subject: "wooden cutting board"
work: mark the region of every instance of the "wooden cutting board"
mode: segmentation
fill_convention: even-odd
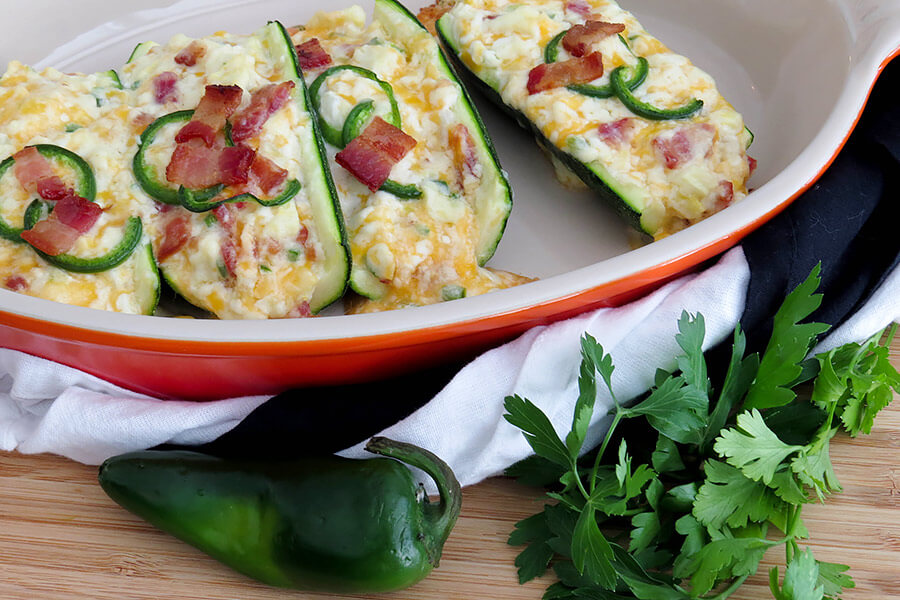
[[[156,530],[110,502],[96,483],[96,469],[49,455],[32,456],[0,453],[0,600],[99,599],[230,599],[253,600],[282,599],[375,598],[380,596],[336,596],[279,590],[262,586],[232,572],[192,548]],[[810,505],[803,511],[817,558],[851,565],[857,588],[844,596],[849,599],[900,599],[900,401],[881,414],[872,435],[854,440],[839,435],[833,443],[832,463],[845,491],[822,505]],[[518,551],[505,543],[514,523],[540,509],[541,493],[500,477],[465,489],[462,515],[446,546],[441,567],[415,587],[383,597],[406,600],[488,599],[493,600],[539,600],[550,578],[518,585],[513,561]],[[761,569],[733,598],[745,600],[771,598],[766,587],[768,567],[784,557],[772,552]],[[892,345],[892,363],[900,366],[900,338]]]

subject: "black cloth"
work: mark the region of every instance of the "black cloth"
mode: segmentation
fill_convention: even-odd
[[[741,325],[748,337],[748,351],[762,352],[769,337],[773,314],[786,295],[807,277],[814,266],[821,262],[823,304],[810,318],[836,326],[862,306],[890,270],[900,263],[900,201],[897,197],[900,180],[900,106],[891,90],[900,89],[900,60],[895,60],[882,72],[859,123],[838,158],[818,182],[780,214],[745,239],[742,245],[752,273]],[[315,452],[330,453],[353,445],[400,420],[431,399],[455,373],[460,365],[447,366],[376,383],[292,390],[279,395],[259,407],[237,427],[214,442],[198,449],[215,454],[286,457]],[[718,362],[725,353],[724,346],[711,351],[713,363]]]

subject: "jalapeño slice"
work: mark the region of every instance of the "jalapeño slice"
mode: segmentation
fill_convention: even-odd
[[[385,121],[398,128],[402,128],[399,109],[392,86],[387,82],[381,79],[373,71],[354,65],[340,65],[329,68],[316,78],[309,88],[310,99],[324,138],[332,145],[342,149],[346,144],[343,130],[331,125],[322,117],[320,109],[321,105],[320,90],[327,79],[336,73],[343,71],[349,71],[375,82],[384,92],[390,104],[390,113],[382,117]]]
[[[33,146],[41,155],[55,163],[64,167],[75,174],[75,193],[90,201],[94,201],[96,196],[96,183],[91,166],[82,157],[67,149],[59,146],[48,144],[38,144]],[[0,237],[13,242],[24,243],[20,236],[23,231],[29,228],[27,213],[22,217],[25,223],[23,228],[15,227],[6,222],[0,214]],[[0,180],[15,165],[15,156],[10,156],[0,163]],[[31,211],[34,203],[28,207]]]
[[[89,258],[84,258],[64,253],[53,256],[32,247],[46,262],[61,269],[72,272],[89,274],[102,272],[118,266],[130,257],[141,240],[143,231],[141,218],[137,217],[130,217],[126,224],[122,239],[106,253],[100,256]],[[29,206],[25,214],[25,229],[30,229],[49,212],[49,205],[39,200],[35,200]]]
[[[186,122],[190,121],[194,113],[193,109],[178,111],[165,115],[157,119],[147,127],[141,135],[139,148],[133,159],[133,171],[136,179],[143,191],[156,200],[165,204],[176,205],[180,204],[180,196],[179,189],[160,179],[156,168],[147,163],[147,153],[160,130],[167,125]],[[192,190],[193,196],[200,201],[207,201],[221,192],[225,186],[218,184],[199,190]],[[226,134],[226,144],[231,145],[230,138]]]

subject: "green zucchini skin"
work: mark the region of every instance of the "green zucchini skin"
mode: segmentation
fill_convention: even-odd
[[[521,127],[533,134],[540,146],[551,154],[602,198],[605,202],[609,203],[626,222],[636,229],[645,231],[641,224],[641,214],[628,199],[619,194],[596,172],[588,165],[578,160],[554,144],[540,131],[539,127],[518,110],[505,103],[499,93],[470,70],[459,57],[455,45],[441,26],[441,20],[438,20],[436,27],[440,38],[445,47],[450,50],[449,54],[458,68],[469,75],[468,80],[484,95],[506,113],[514,118]]]
[[[308,183],[308,187],[314,187],[310,192],[315,220],[326,252],[326,274],[317,286],[310,303],[311,311],[315,314],[343,297],[349,285],[352,258],[338,195],[332,177],[321,131],[316,117],[313,113],[309,91],[306,85],[290,35],[280,22],[272,21],[265,27],[274,44],[276,40],[284,54],[281,58],[288,66],[286,75],[293,81],[299,92],[295,97],[299,109],[310,116],[313,134],[312,144],[304,143],[304,151],[312,156],[315,169],[315,181]]]
[[[457,72],[444,50],[437,43],[436,61],[448,79],[458,85],[461,92],[460,108],[463,114],[458,115],[471,132],[478,148],[479,158],[484,170],[483,178],[493,178],[489,201],[484,205],[483,214],[477,214],[476,218],[480,226],[479,240],[477,246],[477,262],[482,267],[494,254],[504,233],[513,202],[513,193],[489,134],[483,122]],[[401,25],[416,30],[428,31],[407,8],[395,0],[375,0],[375,15],[389,30],[389,23],[396,23],[398,27],[397,34],[402,36],[404,32],[399,29]]]

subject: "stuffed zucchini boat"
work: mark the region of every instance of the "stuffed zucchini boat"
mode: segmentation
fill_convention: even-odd
[[[756,162],[745,153],[753,137],[734,108],[720,95],[711,77],[650,35],[633,16],[611,0],[458,0],[454,3],[443,0],[423,13],[436,21],[436,31],[458,61],[480,81],[484,92],[535,134],[540,145],[552,155],[556,168],[574,172],[580,180],[609,200],[635,227],[657,239],[674,233],[742,199],[747,193],[746,182]]]
[[[216,34],[196,40],[179,34],[164,45],[145,43],[138,46],[119,75],[131,95],[131,129],[139,143],[130,165],[137,185],[155,213],[149,227],[160,269],[170,286],[189,302],[222,318],[274,318],[311,316],[343,296],[349,276],[349,252],[333,181],[290,37],[282,25],[274,21],[251,35]]]
[[[137,314],[153,314],[159,295],[159,276],[145,228],[147,217],[137,206],[129,164],[120,158],[128,154],[131,142],[125,127],[128,114],[127,95],[122,89],[114,70],[91,75],[69,75],[49,68],[41,73],[14,60],[0,80],[0,273],[0,287],[41,298],[98,309]]]
[[[373,21],[367,25],[365,11],[358,6],[330,13],[318,13],[303,27],[297,27],[293,37],[327,147],[348,230],[353,260],[351,285],[364,299],[350,303],[350,312],[365,312],[428,304],[479,294],[521,283],[525,278],[484,268],[499,243],[511,208],[511,190],[477,112],[435,40],[410,12],[393,0],[376,0]]]

